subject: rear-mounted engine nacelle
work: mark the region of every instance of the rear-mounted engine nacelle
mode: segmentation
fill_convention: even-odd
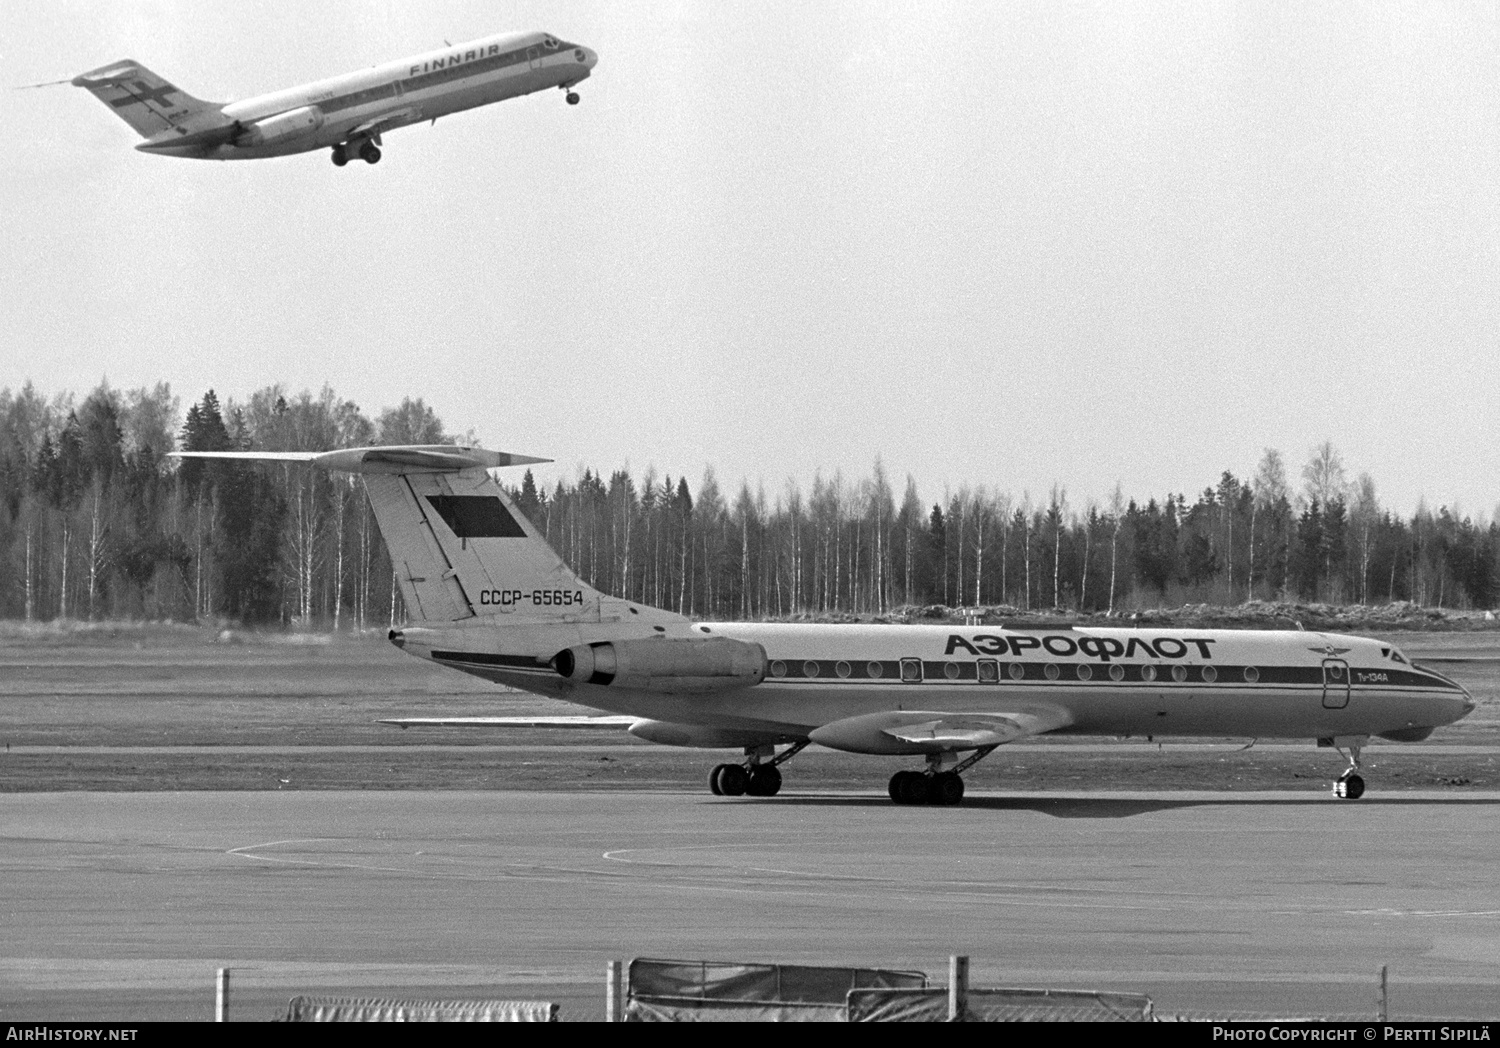
[[[324,122],[323,112],[316,106],[305,106],[254,122],[246,126],[237,144],[244,145],[259,145],[272,143],[309,134],[320,128]]]
[[[561,676],[574,682],[673,693],[696,693],[726,691],[760,684],[766,673],[766,654],[761,645],[724,638],[663,638],[578,645],[560,652],[553,658],[553,666]]]

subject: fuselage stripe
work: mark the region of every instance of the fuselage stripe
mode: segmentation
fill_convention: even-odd
[[[308,104],[315,105],[327,115],[379,101],[396,98],[398,93],[402,96],[418,94],[430,89],[460,81],[479,78],[515,67],[531,68],[528,50],[539,52],[538,59],[561,55],[571,56],[572,45],[561,44],[556,51],[543,50],[539,43],[526,48],[509,51],[414,75],[397,75],[386,81],[355,91],[322,99],[310,98]]]
[[[981,660],[973,661],[916,659],[893,660],[770,658],[766,678],[767,683],[814,682],[831,684],[970,683],[993,684],[1060,683],[1103,686],[1120,684],[1254,686],[1304,685],[1342,690],[1348,687],[1402,690],[1414,688],[1458,692],[1459,686],[1442,678],[1404,670],[1344,667],[1342,677],[1334,676],[1323,666],[1260,666],[1174,663],[1074,663],[1051,661]]]

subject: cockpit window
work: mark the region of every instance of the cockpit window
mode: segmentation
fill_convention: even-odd
[[[556,39],[549,36],[544,38],[544,45],[549,49],[556,50],[560,44]]]
[[[1394,661],[1403,664],[1409,664],[1407,659],[1397,650],[1393,648],[1383,648],[1381,651]]]

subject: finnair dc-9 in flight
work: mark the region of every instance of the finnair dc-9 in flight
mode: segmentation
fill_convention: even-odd
[[[568,104],[579,102],[574,86],[589,76],[598,59],[595,52],[542,31],[495,35],[366,69],[228,104],[200,101],[129,58],[76,76],[70,83],[88,89],[146,139],[135,148],[160,155],[219,160],[257,159],[331,148],[333,162],[340,167],[356,156],[372,165],[381,159],[381,134],[396,128],[553,87],[565,90]]]
[[[853,753],[921,757],[926,768],[898,771],[889,783],[890,798],[900,804],[956,804],[964,797],[963,772],[1004,743],[1045,733],[1310,738],[1350,754],[1335,795],[1356,800],[1365,790],[1358,759],[1372,736],[1412,743],[1471,712],[1476,704],[1461,686],[1434,670],[1412,663],[1388,641],[1318,632],[1116,628],[1016,623],[991,627],[695,622],[679,614],[601,593],[572,573],[489,473],[490,469],[547,460],[458,446],[356,448],[326,452],[179,452],[179,457],[297,462],[361,475],[405,599],[411,624],[390,632],[390,640],[408,653],[495,682],[601,710],[614,716],[407,718],[393,724],[624,728],[637,737],[668,745],[744,749],[744,761],[716,765],[708,783],[715,795],[773,796],[781,787],[780,766],[812,742]]]

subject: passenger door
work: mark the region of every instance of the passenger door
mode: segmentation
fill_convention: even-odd
[[[1347,706],[1350,696],[1350,673],[1346,661],[1338,659],[1325,659],[1322,664],[1323,678],[1322,704],[1325,709],[1341,709]]]

